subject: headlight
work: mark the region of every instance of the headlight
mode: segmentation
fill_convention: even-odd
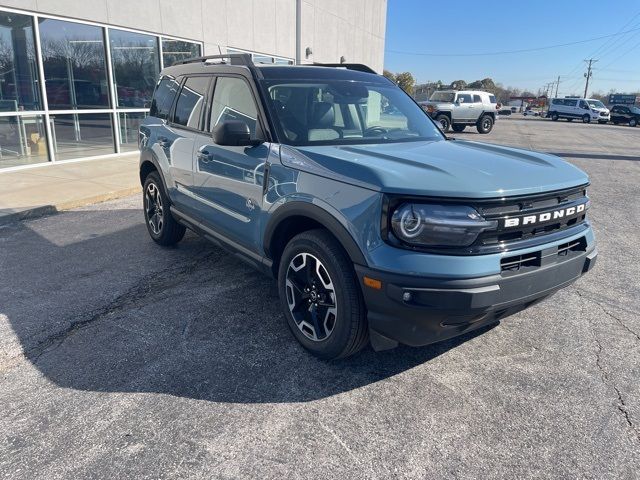
[[[395,235],[404,243],[414,246],[443,247],[462,247],[471,245],[483,231],[497,228],[497,221],[486,221],[475,209],[466,206],[404,203],[394,210],[391,219],[391,226]]]

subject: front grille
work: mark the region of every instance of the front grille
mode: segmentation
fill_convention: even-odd
[[[478,205],[478,211],[488,220],[498,220],[500,227],[496,230],[485,232],[479,236],[476,242],[476,247],[483,249],[493,246],[507,248],[515,243],[538,238],[570,228],[585,222],[588,203],[588,199],[585,188],[561,191],[546,195],[527,198],[527,197],[512,201],[506,199],[498,205]],[[569,215],[553,220],[542,222],[537,222],[516,227],[507,228],[503,226],[504,220],[510,218],[518,218],[523,219],[528,216],[538,218],[541,213],[559,210],[578,205],[584,205],[584,210],[576,214]]]

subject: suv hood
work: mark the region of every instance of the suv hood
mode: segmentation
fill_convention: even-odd
[[[382,192],[415,195],[467,198],[490,198],[540,193],[574,187],[588,183],[588,176],[581,170],[556,156],[520,149],[466,141],[431,141],[385,144],[297,147],[281,146],[281,163],[293,168]]]
[[[449,110],[453,109],[454,105],[454,104],[450,102],[436,101],[432,101],[428,100],[428,101],[421,102],[421,104],[434,107],[434,109],[439,110]]]

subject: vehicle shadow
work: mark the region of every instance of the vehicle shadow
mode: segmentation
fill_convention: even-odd
[[[281,313],[275,282],[255,271],[227,253],[190,234],[174,249],[161,249],[149,239],[138,210],[67,212],[0,230],[4,253],[0,258],[6,270],[0,282],[0,314],[6,316],[23,356],[53,383],[63,388],[99,392],[150,392],[220,402],[247,403],[278,402],[306,402],[342,393],[386,379],[429,361],[493,327],[488,327],[456,339],[421,348],[402,347],[377,354],[368,348],[353,358],[329,362],[318,360],[302,349],[290,334]],[[20,367],[20,354],[12,367],[0,364],[0,370]],[[125,227],[120,229],[109,227],[117,217]],[[58,221],[65,227],[54,228]]]

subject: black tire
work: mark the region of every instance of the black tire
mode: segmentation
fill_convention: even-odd
[[[165,246],[172,246],[179,242],[185,235],[186,228],[175,220],[170,211],[170,201],[166,193],[158,172],[152,172],[145,178],[143,190],[143,207],[145,219],[145,223],[149,234],[154,241],[160,245]]]
[[[465,125],[457,124],[453,124],[452,127],[453,131],[459,133],[464,131],[466,126]]]
[[[353,264],[337,240],[325,229],[317,229],[304,232],[294,237],[285,248],[279,264],[278,287],[281,303],[289,328],[299,343],[315,356],[327,360],[346,357],[354,354],[363,348],[368,341],[368,327],[366,317],[366,310],[360,288],[353,268]],[[324,317],[324,321],[320,323],[320,317]]]
[[[612,122],[614,125],[618,125],[620,123],[617,121],[612,121]]]
[[[447,132],[448,132],[451,125],[451,121],[448,115],[444,114],[441,114],[437,116],[435,120],[439,123],[442,131],[446,133]]]
[[[631,118],[629,121],[629,126],[631,127],[635,127],[638,123],[636,119],[635,118]]]
[[[590,115],[586,114],[582,116],[582,119],[583,123],[589,123],[591,122],[591,118]]]
[[[569,122],[572,122],[573,120],[573,118],[567,118],[568,123]]]
[[[557,112],[553,112],[550,114],[550,118],[554,121],[557,121],[559,118],[559,116]]]
[[[483,114],[480,118],[477,123],[477,131],[481,134],[486,134],[490,133],[494,125],[494,121],[492,117],[487,114]]]

